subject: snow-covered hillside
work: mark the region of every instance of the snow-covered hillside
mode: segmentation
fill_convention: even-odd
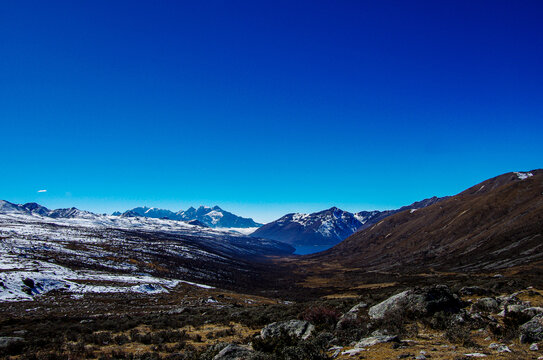
[[[207,226],[214,228],[256,228],[262,225],[249,218],[244,218],[224,210],[217,206],[211,207],[205,206],[201,206],[197,208],[191,207],[186,210],[182,210],[175,212],[165,209],[142,207],[138,207],[127,211],[123,213],[116,212],[112,215],[123,216],[138,216],[150,218],[171,219],[169,220],[191,221],[196,220]]]
[[[234,276],[240,277],[251,271],[251,260],[263,256],[293,253],[294,248],[272,240],[257,239],[227,230],[212,229],[179,221],[139,217],[127,217],[99,215],[77,210],[44,212],[35,206],[27,207],[3,201],[0,205],[0,301],[27,300],[55,290],[60,290],[79,296],[84,293],[101,292],[137,292],[148,293],[168,291],[182,282],[205,284],[201,286],[227,286]],[[51,214],[65,217],[52,217]],[[47,215],[38,215],[38,211]]]

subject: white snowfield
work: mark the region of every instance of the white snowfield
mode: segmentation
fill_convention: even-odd
[[[63,290],[72,294],[126,292],[143,293],[156,293],[165,292],[178,285],[180,281],[163,279],[150,276],[136,275],[131,276],[110,274],[105,272],[87,271],[77,271],[46,261],[24,259],[18,256],[9,256],[4,255],[0,264],[0,301],[10,301],[33,300],[35,296],[41,295],[53,290]],[[111,285],[97,285],[86,283],[78,283],[77,280],[94,281]],[[32,284],[32,288],[26,284]]]
[[[524,180],[528,178],[533,176],[533,174],[529,172],[515,172],[515,173],[520,180]]]
[[[230,233],[246,235],[249,235],[256,231],[260,227],[250,227],[248,228],[215,228],[215,230],[222,231]]]
[[[86,293],[113,293],[124,292],[153,294],[169,291],[181,283],[206,288],[210,286],[186,280],[193,279],[213,279],[216,270],[207,271],[206,264],[227,264],[232,261],[229,255],[234,253],[252,255],[257,247],[271,249],[277,246],[277,242],[249,238],[241,234],[239,229],[209,229],[180,221],[140,217],[136,218],[100,215],[79,211],[76,217],[56,219],[37,215],[24,214],[4,208],[0,216],[0,301],[13,301],[30,300],[54,290],[61,290],[74,296],[80,296]],[[141,272],[141,264],[151,264],[166,256],[186,261],[195,261],[197,265],[183,267],[183,262],[175,267],[175,279],[166,279]],[[157,241],[153,236],[162,236],[166,240]],[[182,274],[192,275],[184,280]],[[148,234],[152,240],[145,241]],[[175,235],[172,240],[167,234]]]

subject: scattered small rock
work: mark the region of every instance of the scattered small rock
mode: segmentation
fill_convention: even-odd
[[[399,340],[398,336],[380,335],[376,336],[373,336],[361,339],[360,341],[356,343],[355,348],[360,348],[369,347],[380,343],[391,342],[399,342]]]
[[[180,314],[186,311],[186,308],[184,307],[178,307],[180,308],[175,308],[168,311],[166,312],[169,314]]]
[[[486,312],[493,313],[491,312],[496,312],[499,310],[499,306],[497,301],[493,298],[487,297],[486,298],[482,298],[476,301],[472,306],[474,309]]]
[[[406,341],[400,341],[392,344],[392,348],[394,349],[398,349],[405,348],[409,347],[411,345]]]
[[[34,280],[33,280],[29,278],[25,278],[23,281],[24,284],[30,288],[33,289],[35,286]]]
[[[290,321],[277,322],[266,325],[261,331],[260,337],[263,339],[280,336],[283,331],[285,331],[291,336],[299,338],[305,341],[310,336],[315,329],[314,325],[313,325],[307,321],[299,320],[288,320]]]
[[[522,310],[522,314],[527,316],[528,317],[532,318],[540,314],[543,314],[543,307],[529,307]]]
[[[522,325],[521,325],[519,329],[521,334],[520,339],[521,343],[534,342],[543,340],[543,314],[541,314],[536,316],[529,321]]]
[[[537,351],[539,350],[538,343],[533,343],[531,344],[529,349],[532,351]]]
[[[506,306],[511,305],[523,305],[523,302],[514,294],[510,294],[512,295],[506,295],[495,297],[498,302],[500,307],[502,308],[506,308]]]
[[[363,351],[367,351],[365,349],[359,348],[354,348],[356,349],[347,350],[340,353],[343,355],[353,356]]]
[[[218,353],[212,360],[244,360],[255,352],[249,349],[242,346],[235,344],[229,344]]]
[[[5,348],[13,344],[24,342],[24,338],[20,337],[0,337],[0,349],[3,348]]]
[[[459,293],[463,296],[469,296],[473,295],[480,296],[485,295],[489,292],[488,291],[480,287],[476,286],[468,286],[460,289]]]

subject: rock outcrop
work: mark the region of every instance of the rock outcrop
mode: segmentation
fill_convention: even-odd
[[[401,314],[409,316],[428,316],[438,311],[457,312],[462,308],[462,301],[444,285],[438,285],[433,287],[419,289],[407,290],[395,295],[380,303],[370,308],[368,314],[372,320],[384,320],[385,318],[394,314]]]
[[[314,325],[313,325],[307,321],[299,320],[288,320],[290,321],[277,322],[266,325],[261,331],[260,335],[262,339],[278,337],[285,333],[292,337],[295,337],[300,339],[305,340],[310,336],[315,329]]]

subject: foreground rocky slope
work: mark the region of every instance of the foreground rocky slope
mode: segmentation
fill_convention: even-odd
[[[541,322],[543,296],[541,291],[533,288],[510,292],[499,286],[494,288],[471,286],[453,289],[440,283],[436,286],[408,288],[389,296],[373,290],[351,298],[324,299],[299,303],[286,303],[272,299],[236,294],[213,289],[189,290],[188,285],[174,293],[125,296],[122,306],[114,294],[110,299],[87,296],[81,299],[60,298],[53,302],[42,299],[26,309],[23,303],[13,303],[0,309],[0,357],[16,356],[20,359],[175,359],[228,360],[235,359],[284,360],[303,359],[314,360],[359,358],[374,359],[467,359],[483,357],[489,359],[539,359],[542,355],[543,328]]]
[[[416,210],[407,210],[389,217],[366,229],[358,232],[328,251],[306,257],[309,262],[336,264],[346,267],[376,271],[414,271],[419,272],[433,270],[461,272],[492,271],[530,264],[537,265],[543,261],[543,253],[541,249],[543,242],[543,170],[536,170],[525,173],[509,173],[490,179],[472,187],[457,195],[427,207]]]

